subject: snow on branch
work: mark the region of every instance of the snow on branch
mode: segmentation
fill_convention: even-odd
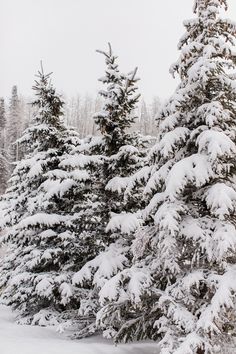
[[[166,183],[166,193],[172,198],[176,197],[184,191],[185,187],[189,184],[194,184],[195,187],[200,187],[207,183],[214,175],[210,162],[209,164],[209,159],[207,155],[195,154],[185,158],[178,162],[174,165],[169,173]]]
[[[235,212],[236,202],[236,193],[235,189],[232,188],[223,183],[216,183],[216,184],[209,188],[207,192],[206,193],[206,197],[205,197],[208,208],[211,210],[212,214],[219,218],[220,220],[224,220],[226,216],[229,216],[230,214]]]
[[[230,156],[231,157],[235,156],[236,152],[236,147],[234,142],[223,132],[212,130],[205,130],[205,131],[201,133],[197,139],[196,145],[197,144],[199,148],[199,153],[204,152],[205,152],[210,156],[212,160],[215,160],[216,158],[226,156],[226,157]]]
[[[138,228],[141,226],[141,221],[138,215],[139,214],[125,213],[117,214],[113,213],[111,219],[108,224],[106,228],[106,232],[111,231],[115,232],[119,230],[123,234],[129,234],[133,232]]]
[[[20,221],[16,227],[18,229],[32,227],[32,226],[45,225],[49,227],[51,227],[55,225],[57,225],[66,221],[67,221],[68,217],[55,214],[37,213],[37,214],[30,216],[29,216],[24,219]]]

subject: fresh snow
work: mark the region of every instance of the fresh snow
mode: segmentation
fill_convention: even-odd
[[[0,306],[0,350],[1,354],[84,354],[157,354],[159,353],[157,344],[149,342],[135,344],[123,344],[116,347],[109,341],[97,336],[81,340],[71,340],[59,333],[57,333],[55,327],[42,327],[21,325],[17,325],[14,320],[14,316],[11,312],[10,309],[4,306]]]
[[[113,231],[119,230],[124,234],[130,234],[140,227],[141,223],[140,219],[138,217],[137,212],[136,214],[128,213],[122,213],[120,214],[112,213],[111,218],[106,228],[106,231]]]

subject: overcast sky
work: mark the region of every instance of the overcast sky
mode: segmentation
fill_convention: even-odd
[[[184,30],[182,23],[184,19],[192,17],[193,0],[50,0],[0,0],[0,96],[9,96],[12,85],[17,84],[20,92],[25,95],[30,95],[35,73],[39,67],[40,60],[42,59],[46,71],[53,71],[53,81],[59,90],[69,96],[79,93],[95,93],[99,87],[98,78],[103,75],[104,67],[104,58],[95,52],[95,49],[106,49],[108,40],[112,43],[114,52],[118,55],[121,71],[126,72],[138,65],[140,81],[140,91],[146,99],[150,99],[153,95],[158,95],[163,98],[171,94],[176,85],[176,80],[173,80],[169,73],[169,66],[178,58],[177,43]],[[236,21],[236,0],[229,0],[229,10],[226,16]]]

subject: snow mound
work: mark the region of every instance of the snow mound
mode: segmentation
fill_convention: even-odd
[[[85,340],[76,341],[68,340],[67,338],[56,332],[55,327],[43,327],[20,325],[14,324],[14,317],[11,312],[10,309],[4,306],[0,306],[0,327],[1,349],[1,354],[43,354],[95,354],[157,354],[159,353],[157,344],[149,342],[144,343],[120,345],[121,346],[115,347],[112,342],[99,337],[95,336]]]

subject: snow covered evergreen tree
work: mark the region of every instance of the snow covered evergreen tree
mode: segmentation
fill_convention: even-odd
[[[104,250],[104,244],[105,228],[102,216],[106,206],[104,203],[102,176],[103,156],[98,154],[101,144],[101,138],[89,137],[82,140],[71,150],[69,154],[63,156],[60,163],[61,168],[68,170],[72,174],[86,176],[85,184],[73,187],[68,195],[68,200],[70,201],[70,205],[67,211],[71,216],[70,223],[70,229],[73,230],[78,245],[77,250],[77,257],[71,260],[72,265],[70,269],[69,278],[68,276],[70,292],[67,293],[67,302],[71,305],[62,312],[60,317],[61,329],[66,328],[68,323],[76,332],[76,337],[84,337],[92,334],[96,331],[95,322],[95,315],[98,309],[97,292],[93,285],[90,281],[85,281],[78,284],[74,281],[74,277],[80,270],[100,253]]]
[[[12,89],[12,94],[10,99],[9,110],[7,117],[6,132],[6,144],[8,155],[11,163],[12,162],[13,163],[18,160],[18,145],[16,142],[20,135],[19,134],[19,128],[21,124],[20,109],[20,100],[19,100],[17,87],[15,84]],[[14,167],[14,165],[13,164],[12,167],[12,171]]]
[[[143,99],[141,104],[140,111],[140,117],[141,131],[145,132],[144,133],[144,135],[150,134],[150,118],[146,103],[145,102]]]
[[[5,191],[6,187],[7,180],[9,173],[9,163],[7,159],[6,144],[5,134],[6,118],[5,103],[3,98],[1,98],[0,101],[0,194],[1,194]]]
[[[5,130],[6,122],[6,116],[5,103],[4,98],[0,98],[0,124],[1,132],[4,128]]]
[[[95,115],[95,120],[103,137],[102,153],[105,157],[105,162],[103,168],[105,187],[106,201],[109,213],[116,212],[114,213],[125,211],[125,204],[129,211],[134,206],[128,206],[126,201],[123,200],[122,192],[129,179],[133,172],[139,168],[141,163],[142,149],[144,144],[141,138],[138,134],[129,132],[136,118],[132,113],[136,107],[140,95],[136,93],[137,89],[137,81],[140,80],[136,78],[137,68],[127,75],[120,73],[118,66],[116,62],[117,58],[113,53],[109,43],[109,52],[97,51],[105,55],[106,65],[106,75],[99,80],[106,86],[106,90],[102,90],[98,93],[104,98],[104,105],[102,110]],[[108,217],[107,222],[109,221],[110,217]]]
[[[73,150],[80,142],[76,133],[65,128],[62,119],[62,112],[63,102],[56,92],[50,81],[50,75],[46,75],[41,71],[34,87],[36,98],[33,104],[37,107],[37,112],[31,125],[24,133],[19,143],[27,147],[27,154],[24,159],[18,162],[10,180],[10,185],[3,199],[3,216],[2,227],[7,227],[7,234],[4,239],[9,245],[8,253],[1,265],[0,274],[0,285],[3,289],[2,298],[5,303],[18,310],[22,322],[43,325],[48,321],[52,322],[66,310],[80,307],[80,293],[72,293],[71,280],[74,271],[81,268],[86,251],[89,247],[86,243],[86,238],[78,237],[76,222],[78,218],[73,209],[79,202],[83,203],[83,197],[88,188],[86,184],[89,176],[82,162],[79,170],[73,170],[73,161],[70,160],[70,164],[65,164]]]
[[[116,61],[117,57],[113,53],[109,44],[109,52],[98,51],[105,56],[106,64],[106,76],[99,80],[107,87],[99,92],[104,99],[104,103],[103,110],[95,115],[95,120],[102,134],[99,151],[104,156],[104,161],[102,166],[101,197],[103,201],[103,208],[101,211],[101,217],[103,228],[102,232],[98,236],[103,247],[103,252],[98,254],[94,259],[84,265],[84,266],[74,277],[74,284],[80,285],[87,284],[97,296],[92,300],[97,301],[96,312],[103,304],[103,300],[99,305],[98,292],[108,280],[118,272],[128,266],[131,262],[130,253],[130,247],[133,236],[133,231],[139,224],[138,210],[141,208],[136,193],[123,195],[131,175],[143,165],[144,145],[138,134],[129,132],[130,127],[136,118],[131,114],[136,106],[139,96],[136,92],[137,86],[136,69],[127,75],[121,74]],[[106,330],[107,337],[112,334],[110,315],[108,312],[106,317],[107,325],[103,324],[102,328]],[[101,327],[94,324],[94,330]],[[132,215],[131,212],[138,214]],[[84,335],[88,334],[83,332]]]
[[[194,10],[198,17],[185,22],[186,32],[180,41],[179,48],[181,52],[180,58],[172,68],[172,72],[180,75],[181,82],[161,113],[159,137],[150,157],[151,176],[144,191],[149,201],[144,214],[146,225],[138,231],[136,239],[133,245],[134,263],[130,269],[122,272],[106,283],[100,294],[108,292],[110,305],[121,304],[126,300],[130,311],[130,320],[122,324],[116,315],[118,331],[115,337],[117,341],[124,340],[161,337],[161,354],[209,354],[222,353],[224,345],[230,338],[230,332],[234,330],[236,317],[235,309],[236,245],[235,213],[236,201],[235,175],[236,133],[236,95],[235,82],[231,74],[235,72],[235,55],[233,49],[235,44],[236,26],[233,22],[220,16],[222,8],[227,8],[227,0],[195,0]],[[115,283],[116,292],[109,292],[109,288]]]

